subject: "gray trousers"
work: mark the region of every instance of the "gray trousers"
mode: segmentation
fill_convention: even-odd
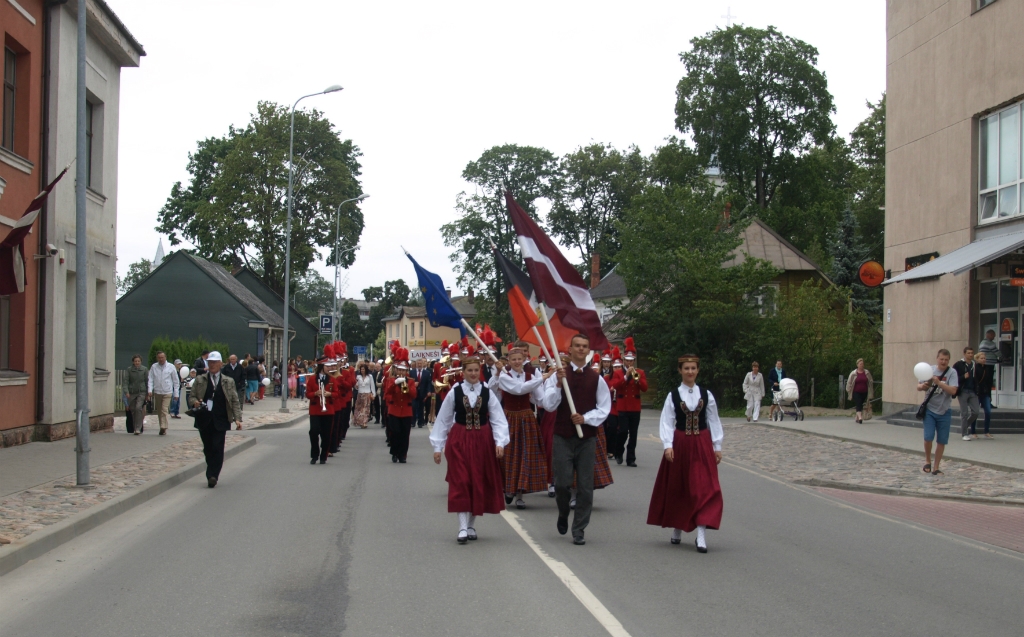
[[[965,436],[970,433],[970,429],[981,413],[980,403],[977,393],[973,390],[966,389],[961,389],[958,394],[958,398],[961,422],[961,436]]]
[[[142,392],[129,395],[129,409],[132,413],[134,426],[136,432],[140,431],[143,427],[146,414],[146,392]]]
[[[571,529],[573,537],[582,536],[589,523],[592,509],[594,484],[594,470],[596,447],[596,437],[581,439],[575,436],[566,438],[554,434],[552,449],[552,464],[557,505],[560,519],[567,519],[570,512],[571,489],[575,476],[577,488],[576,506]]]

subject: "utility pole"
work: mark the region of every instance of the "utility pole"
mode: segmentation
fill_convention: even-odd
[[[89,438],[89,384],[91,377],[88,362],[88,285],[89,281],[86,189],[88,176],[87,140],[86,73],[86,40],[87,0],[78,0],[77,23],[77,76],[76,195],[76,350],[76,474],[78,487],[90,485]]]

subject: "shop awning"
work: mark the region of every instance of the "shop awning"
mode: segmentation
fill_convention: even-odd
[[[1000,257],[1024,247],[1024,230],[975,241],[971,243],[883,282],[883,286],[893,283],[940,276],[948,273],[959,274],[969,271],[976,267],[984,265]]]

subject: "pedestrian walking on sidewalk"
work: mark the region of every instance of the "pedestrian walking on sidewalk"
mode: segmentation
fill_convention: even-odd
[[[146,411],[146,405],[148,389],[148,381],[149,371],[142,364],[142,357],[137,354],[132,357],[132,366],[128,370],[127,392],[128,396],[128,409],[131,413],[133,428],[128,432],[137,435],[142,433]]]
[[[681,533],[697,530],[695,544],[698,552],[707,553],[706,529],[719,529],[723,510],[723,503],[717,467],[722,458],[722,442],[724,434],[713,393],[695,384],[699,370],[699,358],[692,354],[685,354],[677,360],[682,382],[678,387],[670,391],[664,403],[660,421],[660,437],[665,450],[651,498],[647,524],[673,529],[670,543],[681,544]]]
[[[996,335],[995,331],[990,329],[986,331],[985,338],[980,341],[977,352],[979,354],[984,353],[986,362],[984,366],[987,368],[994,383],[996,378],[996,364],[1000,362],[999,347],[996,341]],[[989,410],[995,407],[990,401]],[[975,358],[977,362],[977,354]]]
[[[784,369],[782,359],[776,361],[775,367],[770,370],[768,375],[769,389],[772,393],[781,391],[780,382],[783,379],[788,377]],[[773,400],[770,410],[770,419],[778,408],[782,408]]]
[[[166,355],[163,351],[158,351],[156,356],[157,362],[152,365],[149,372],[147,399],[154,400],[154,410],[158,416],[160,430],[158,435],[165,435],[168,427],[168,411],[172,398],[177,399],[179,395],[180,378],[173,364],[168,363]]]
[[[924,434],[924,446],[926,463],[923,468],[923,472],[938,475],[944,474],[939,467],[949,436],[951,425],[951,407],[952,397],[957,391],[958,379],[956,370],[949,366],[950,352],[946,349],[939,349],[937,356],[937,364],[932,366],[932,379],[918,383],[918,391],[928,391],[924,404],[925,410],[923,422]],[[932,446],[933,440],[936,444],[934,465],[932,461]]]
[[[983,351],[975,355],[976,369],[975,385],[980,405],[984,413],[984,437],[988,439],[994,438],[990,432],[992,390],[995,389],[994,366],[987,365],[987,356]],[[976,428],[972,425],[972,435],[976,437]]]
[[[235,383],[240,410],[245,397],[246,380],[245,375],[245,368],[239,363],[237,355],[231,354],[229,357],[227,366],[223,367],[222,371],[224,375],[232,379]]]
[[[757,422],[759,418],[759,413],[762,400],[765,394],[764,377],[759,371],[759,362],[753,361],[752,366],[752,370],[746,374],[742,386],[745,398],[747,402],[746,413],[746,420],[749,422]]]
[[[199,431],[203,444],[203,449],[207,467],[206,475],[209,489],[217,485],[223,465],[226,434],[231,428],[231,422],[235,423],[238,430],[242,428],[242,410],[234,380],[222,372],[222,360],[219,352],[213,350],[207,359],[207,373],[197,377],[193,385],[191,398],[195,421],[194,425]]]
[[[869,370],[865,370],[864,361],[861,357],[856,363],[856,369],[851,372],[846,383],[846,391],[849,399],[855,402],[855,419],[858,424],[863,423],[863,414],[866,403],[870,413],[870,401],[874,399],[873,378]]]
[[[955,396],[958,400],[961,423],[961,436],[964,441],[972,440],[971,434],[975,427],[975,422],[981,413],[981,409],[975,380],[977,365],[974,360],[973,348],[967,347],[963,351],[964,357],[953,366],[957,374],[959,383]]]

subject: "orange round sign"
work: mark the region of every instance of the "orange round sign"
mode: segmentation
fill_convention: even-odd
[[[862,284],[870,288],[878,287],[884,281],[885,273],[882,265],[876,261],[871,260],[862,264],[859,270],[859,279]]]

